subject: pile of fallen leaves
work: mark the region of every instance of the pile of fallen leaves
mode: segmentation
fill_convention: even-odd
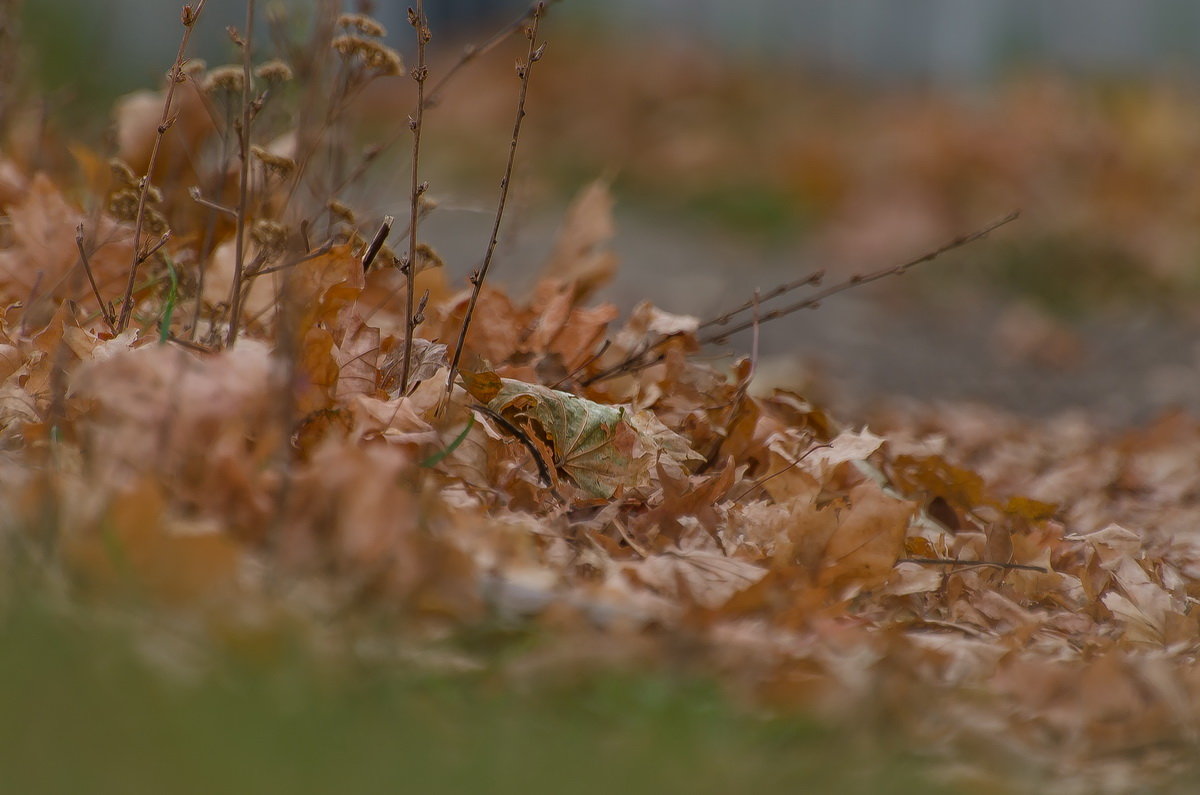
[[[405,659],[438,665],[488,665],[487,651],[448,651],[447,638],[488,623],[541,627],[545,641],[506,663],[525,673],[633,661],[714,671],[758,703],[888,726],[953,762],[960,777],[1022,784],[1050,780],[1073,792],[1133,790],[1178,771],[1193,748],[1200,715],[1200,630],[1194,605],[1200,568],[1199,422],[1180,415],[1141,432],[1108,437],[1082,420],[1040,424],[964,409],[894,415],[885,435],[841,426],[828,411],[789,391],[755,394],[751,359],[720,370],[698,358],[700,321],[639,305],[627,319],[589,296],[612,272],[610,201],[598,185],[585,191],[568,214],[541,282],[522,298],[484,285],[452,391],[444,388],[471,289],[451,286],[428,248],[415,282],[423,301],[404,389],[405,279],[396,267],[362,267],[367,237],[345,211],[326,242],[307,238],[318,226],[285,230],[291,254],[279,254],[267,223],[289,194],[288,176],[264,175],[256,189],[242,325],[228,346],[235,226],[172,188],[150,202],[169,234],[146,260],[125,328],[116,317],[134,253],[135,221],[120,210],[131,172],[147,167],[149,138],[134,141],[127,101],[123,158],[109,168],[82,149],[75,153],[95,193],[72,194],[17,153],[0,160],[0,379],[0,513],[10,558],[42,565],[72,598],[108,601],[134,596],[144,608],[163,610],[219,644],[261,655],[282,624],[309,623],[315,636],[353,637],[359,615]],[[187,135],[179,131],[174,169],[155,177],[166,186],[190,184],[200,159],[185,159]],[[379,644],[346,645],[362,653],[381,653]]]

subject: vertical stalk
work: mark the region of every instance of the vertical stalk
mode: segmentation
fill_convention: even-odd
[[[473,287],[447,378],[443,402],[448,402],[453,388],[454,377],[458,370],[467,334],[480,293],[494,255],[507,198],[523,119],[525,115],[525,105],[530,76],[533,64],[542,58],[546,44],[537,45],[536,39],[540,18],[544,14],[545,4],[539,2],[531,13],[532,23],[524,30],[529,43],[525,63],[518,61],[516,72],[521,82],[509,153],[504,175],[500,184],[500,193],[491,235],[481,267],[471,278]]]
[[[176,86],[184,80],[183,67],[187,46],[193,29],[207,0],[199,0],[195,7],[184,5],[181,12],[181,19],[184,29],[175,61],[169,73],[169,80],[162,113],[152,147],[145,174],[141,179],[138,203],[134,227],[132,262],[117,324],[117,332],[123,331],[128,324],[133,308],[133,296],[138,268],[143,260],[141,246],[146,203],[153,174],[164,136],[173,123],[171,112]]]
[[[415,11],[410,10],[409,21],[416,30],[418,61],[411,74],[417,85],[417,98],[414,116],[409,119],[409,126],[413,133],[413,141],[411,166],[410,215],[407,256],[404,266],[406,281],[406,305],[403,359],[399,391],[401,395],[407,394],[410,376],[415,318],[415,287],[417,242],[420,198],[428,186],[420,182],[418,172],[421,136],[424,110],[424,91],[428,73],[426,62],[426,45],[431,37],[424,10],[423,0],[417,0]]]
[[[225,346],[232,347],[236,341],[240,322],[243,273],[245,261],[245,225],[248,206],[250,143],[250,128],[252,116],[251,49],[253,40],[254,0],[247,0],[246,31],[242,44],[243,88],[242,116],[239,134],[240,161],[239,184],[239,199],[237,209],[235,237],[235,265],[230,300],[229,329]]]

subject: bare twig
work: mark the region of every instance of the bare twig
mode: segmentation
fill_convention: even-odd
[[[779,285],[761,295],[756,290],[755,295],[739,306],[717,317],[702,322],[698,328],[702,329],[717,325],[724,325],[737,315],[750,309],[756,309],[763,303],[779,296],[803,287],[819,285],[825,274],[824,270],[817,270],[799,279]]]
[[[461,53],[459,59],[447,69],[442,76],[427,93],[422,103],[425,109],[432,109],[440,102],[442,94],[450,81],[460,73],[467,65],[492,51],[525,26],[540,5],[548,7],[561,0],[548,0],[544,3],[534,3],[518,17],[498,30],[483,43],[466,46]],[[334,193],[339,193],[362,176],[378,156],[397,142],[403,134],[403,130],[382,143],[369,147],[355,167],[337,187]]]
[[[903,263],[863,275],[857,274],[842,282],[826,288],[804,299],[700,338],[700,344],[723,344],[731,335],[804,309],[815,309],[826,299],[834,295],[887,277],[901,275],[916,266],[931,261],[944,254],[983,238],[993,231],[1017,219],[1020,211],[1015,211],[969,234],[962,235],[921,256]],[[664,354],[645,358],[680,334],[665,334],[641,347],[621,361],[581,382],[584,386],[613,377],[622,373],[640,370],[662,361]],[[699,328],[722,324],[740,312],[755,305],[753,299],[740,307],[703,324]],[[791,289],[804,283],[817,284],[810,275],[804,280],[780,287]],[[788,290],[775,287],[767,296],[774,297]]]
[[[897,560],[897,563],[911,563],[925,565],[945,565],[971,567],[991,567],[1009,570],[1021,570],[1048,573],[1048,569],[1044,567],[1033,565],[977,560],[965,560],[934,558],[902,558]]]
[[[84,226],[82,222],[77,226],[75,238],[81,264],[85,272],[94,295],[98,303],[100,311],[105,322],[109,329],[115,333],[116,329],[115,320],[110,313],[109,309],[102,296],[99,289],[85,249],[84,240]]]
[[[253,273],[248,275],[248,278],[255,278],[260,276],[285,270],[311,260],[328,253],[332,249],[333,245],[332,240],[328,240],[316,249],[279,265],[258,269]]]
[[[140,264],[146,261],[164,247],[171,237],[169,229],[161,235],[158,241],[150,248],[139,257],[138,262]]]
[[[414,114],[408,121],[413,134],[410,197],[410,221],[408,231],[408,252],[403,267],[406,284],[406,301],[403,360],[400,383],[400,395],[407,394],[411,367],[415,309],[415,290],[418,220],[421,195],[427,190],[428,184],[419,181],[419,161],[424,105],[424,91],[428,73],[426,62],[426,47],[431,37],[425,13],[423,0],[417,0],[416,10],[409,9],[409,21],[416,31],[418,62],[411,74],[417,86],[417,100]]]
[[[231,348],[237,339],[242,303],[243,272],[245,264],[245,231],[248,202],[250,164],[250,129],[253,111],[252,102],[251,65],[255,0],[247,0],[245,37],[239,42],[242,49],[243,82],[242,91],[242,114],[239,135],[240,162],[239,177],[239,196],[236,219],[234,272],[230,296],[230,315],[226,346]]]
[[[737,503],[762,486],[768,481],[787,472],[801,463],[811,454],[817,450],[825,448],[831,448],[833,444],[827,443],[812,447],[794,461],[791,462],[785,467],[761,478],[753,483],[750,487],[734,498],[733,502]]]
[[[547,0],[547,2],[535,2],[517,18],[496,32],[482,44],[468,46],[464,48],[458,61],[454,63],[431,89],[425,100],[426,107],[432,108],[440,101],[442,92],[459,71],[475,60],[489,53],[515,33],[522,30],[530,20],[534,20],[539,16],[544,16],[547,8],[560,0]]]
[[[448,373],[444,400],[448,401],[453,388],[454,378],[460,362],[471,320],[495,251],[511,179],[522,124],[525,114],[525,105],[530,77],[534,63],[540,60],[545,50],[545,44],[538,45],[536,40],[539,23],[545,9],[545,3],[538,3],[532,10],[532,21],[525,34],[529,42],[525,61],[517,64],[516,70],[521,82],[518,98],[512,137],[505,172],[500,184],[500,193],[490,239],[481,267],[471,278],[473,288],[460,330],[452,362]]]
[[[581,372],[605,353],[611,345],[611,341],[605,339],[598,350],[589,356],[573,370],[550,386],[552,389],[556,389],[563,384],[568,381]]]
[[[190,197],[198,204],[212,210],[229,216],[235,218],[237,217],[237,210],[217,203],[204,197],[198,186],[192,186],[188,192]]]
[[[133,258],[117,324],[117,331],[123,331],[128,324],[133,306],[133,296],[138,269],[142,261],[140,257],[141,239],[148,193],[163,138],[174,122],[171,113],[176,86],[186,79],[183,71],[186,49],[195,25],[207,0],[198,0],[196,6],[184,5],[181,12],[181,19],[184,29],[175,61],[168,75],[168,85],[162,111],[145,173],[141,180],[133,237]]]
[[[212,349],[193,341],[181,338],[174,335],[169,335],[166,340],[181,347],[201,353],[208,354],[215,352]]]
[[[898,265],[886,268],[864,275],[854,275],[843,282],[831,286],[793,304],[768,312],[760,318],[760,322],[767,322],[803,309],[815,308],[825,299],[841,292],[891,276],[901,275],[915,266],[929,262],[946,253],[986,237],[990,232],[1019,218],[1019,210],[1008,215],[968,234],[962,235],[921,256]],[[701,344],[722,343],[728,336],[751,327],[755,321],[747,321],[701,339]]]

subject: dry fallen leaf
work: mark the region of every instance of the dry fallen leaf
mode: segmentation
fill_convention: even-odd
[[[609,498],[620,488],[633,488],[647,485],[653,465],[662,464],[680,472],[703,458],[690,449],[684,439],[664,426],[648,413],[633,415],[625,407],[604,405],[560,391],[503,378],[499,391],[488,404],[489,408],[546,443],[552,452],[552,460],[545,462],[561,469],[578,485],[594,497]]]

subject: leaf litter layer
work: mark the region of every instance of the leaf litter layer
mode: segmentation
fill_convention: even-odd
[[[600,185],[586,190],[566,218],[545,276],[527,296],[513,297],[477,276],[459,291],[416,230],[433,206],[414,175],[407,255],[367,241],[387,236],[335,197],[315,204],[304,198],[337,183],[339,171],[318,156],[341,116],[338,96],[311,138],[303,130],[250,151],[246,127],[268,100],[250,95],[243,70],[188,71],[174,68],[179,106],[160,93],[117,114],[121,158],[108,164],[81,147],[74,152],[91,194],[85,209],[17,147],[0,159],[0,205],[8,221],[0,252],[0,490],[8,555],[74,601],[129,605],[174,618],[194,636],[239,653],[267,653],[295,628],[321,653],[366,654],[446,671],[495,666],[516,679],[611,666],[662,666],[715,675],[752,703],[896,730],[967,784],[1077,792],[1141,790],[1185,772],[1200,717],[1197,509],[1200,484],[1193,465],[1200,424],[1182,415],[1112,438],[1073,418],[1038,424],[967,408],[898,413],[876,430],[843,427],[831,412],[791,392],[753,393],[753,359],[719,370],[698,356],[710,325],[642,304],[619,326],[617,309],[589,298],[612,272],[610,203]],[[347,97],[374,79],[400,79],[384,45],[365,36],[341,40],[331,75]],[[526,628],[539,636],[532,646],[464,642],[483,627]],[[165,107],[180,108],[157,137],[132,136]],[[739,310],[753,328],[772,311],[753,298]],[[526,85],[537,50],[535,28],[518,78]],[[419,38],[426,35],[419,6],[412,21]]]

